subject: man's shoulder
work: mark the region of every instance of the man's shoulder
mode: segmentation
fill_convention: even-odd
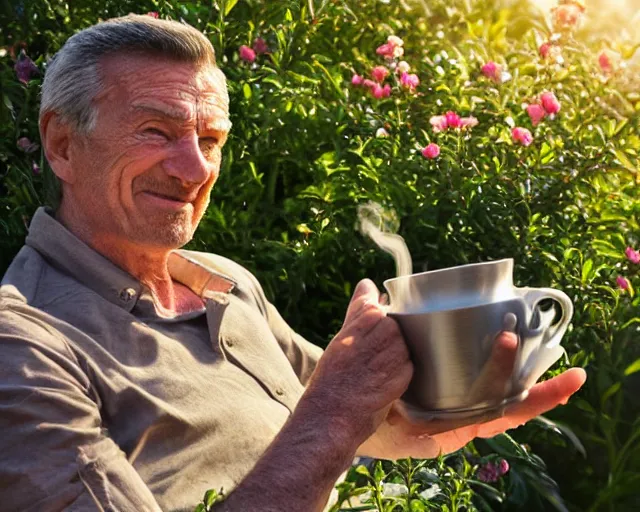
[[[16,309],[28,311],[48,311],[55,308],[57,303],[66,304],[76,301],[82,301],[86,302],[91,291],[78,281],[53,267],[39,252],[28,246],[24,246],[13,260],[0,282],[0,309],[7,311]]]
[[[19,290],[12,285],[3,284],[0,288],[0,339],[4,339],[3,350],[7,348],[8,339],[24,341],[25,348],[30,345],[30,341],[38,339],[38,343],[60,351],[67,351],[67,346],[59,331],[55,327],[50,316],[42,310],[29,304]]]

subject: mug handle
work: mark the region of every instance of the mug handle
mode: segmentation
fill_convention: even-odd
[[[554,330],[552,335],[544,345],[548,347],[552,347],[559,344],[563,335],[568,327],[573,315],[574,310],[572,301],[564,292],[550,288],[519,288],[518,290],[529,307],[533,310],[539,302],[546,299],[550,299],[558,303],[561,309],[561,317]]]

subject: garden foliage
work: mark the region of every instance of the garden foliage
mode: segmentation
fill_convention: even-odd
[[[570,365],[586,367],[589,377],[586,386],[566,405],[510,434],[474,442],[461,452],[433,461],[381,462],[355,468],[340,489],[344,498],[360,496],[362,510],[640,510],[640,297],[634,290],[640,287],[640,129],[640,52],[621,30],[605,31],[600,11],[574,0],[545,13],[526,1],[474,0],[278,0],[161,1],[157,0],[32,0],[16,3],[1,15],[0,102],[0,270],[4,270],[22,242],[34,208],[55,197],[55,186],[39,146],[37,124],[38,88],[47,60],[73,32],[101,19],[132,12],[182,19],[205,31],[215,46],[219,64],[229,79],[233,127],[211,205],[190,248],[217,252],[241,262],[257,274],[269,295],[292,325],[311,340],[323,346],[339,328],[352,289],[359,278],[370,277],[380,284],[395,273],[393,261],[355,230],[357,205],[374,200],[395,213],[398,229],[411,251],[416,271],[513,256],[518,286],[554,286],[569,293],[577,310],[565,341],[568,357],[553,372]]]

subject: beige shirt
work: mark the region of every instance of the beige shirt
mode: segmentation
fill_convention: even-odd
[[[42,208],[33,219],[26,242],[5,275],[0,288],[0,511],[100,510],[126,511],[193,510],[207,488],[231,490],[246,476],[292,412],[322,351],[293,332],[266,298],[254,277],[246,269],[220,256],[180,250],[171,255],[170,270],[174,279],[190,287],[205,300],[202,311],[166,318],[144,285],[81,242]]]

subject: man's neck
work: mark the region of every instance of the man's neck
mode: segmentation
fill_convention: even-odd
[[[198,310],[203,307],[203,300],[194,292],[186,286],[173,279],[169,271],[168,263],[172,250],[144,247],[103,236],[97,236],[89,231],[84,223],[76,221],[73,215],[65,215],[64,211],[59,210],[56,215],[57,219],[72,233],[93,249],[138,280],[149,289],[157,306],[167,315],[173,315]]]

